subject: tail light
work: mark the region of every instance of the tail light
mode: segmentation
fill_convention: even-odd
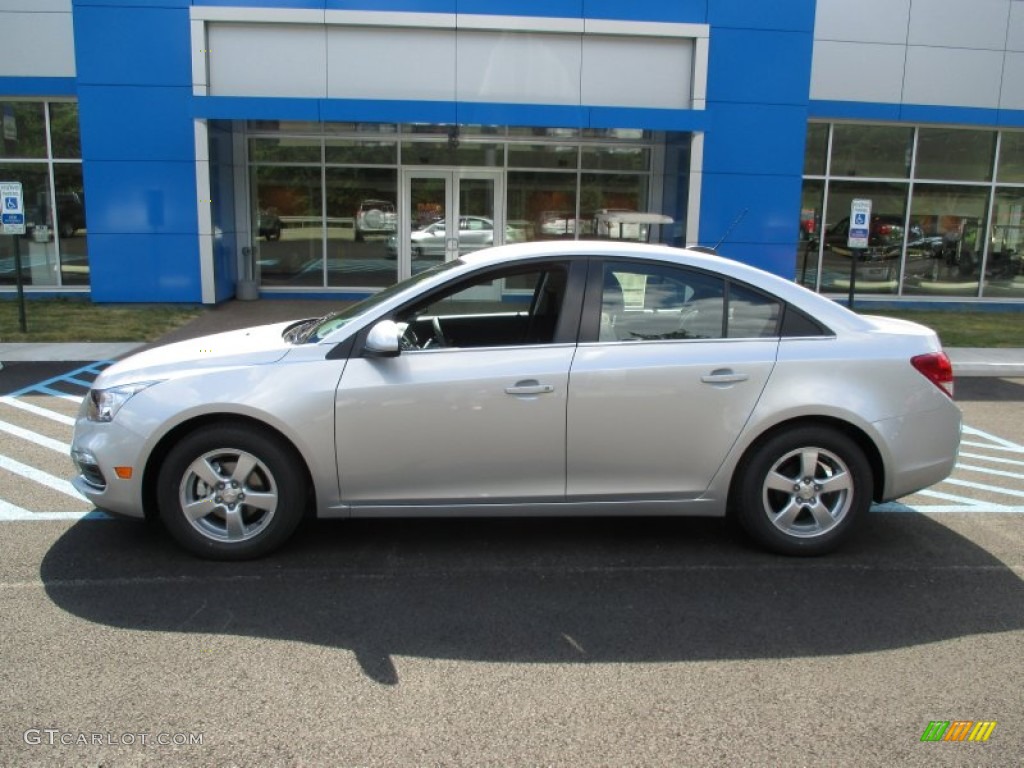
[[[916,356],[911,359],[911,363],[918,371],[952,398],[954,389],[954,381],[953,368],[950,360],[944,352],[935,352]]]

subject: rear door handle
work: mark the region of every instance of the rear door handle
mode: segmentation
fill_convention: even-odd
[[[737,373],[729,369],[718,369],[701,377],[702,383],[715,384],[726,384],[742,382],[749,379],[749,375],[742,373]]]
[[[535,380],[526,380],[518,382],[512,386],[506,387],[504,391],[508,394],[513,395],[532,395],[552,393],[555,389],[553,385],[540,383]]]

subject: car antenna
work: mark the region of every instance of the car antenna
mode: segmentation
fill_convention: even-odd
[[[717,253],[718,248],[729,236],[733,230],[745,216],[749,210],[749,208],[744,208],[733,221],[719,240],[712,248]]]

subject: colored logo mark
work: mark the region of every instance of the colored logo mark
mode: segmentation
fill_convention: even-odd
[[[983,742],[988,740],[997,724],[997,721],[930,721],[919,740],[923,742],[954,741],[960,742],[964,741]]]

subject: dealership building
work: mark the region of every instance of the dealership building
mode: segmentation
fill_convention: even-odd
[[[41,295],[87,294],[96,302],[218,303],[234,297],[359,297],[475,247],[531,240],[609,238],[716,247],[722,255],[769,270],[827,294],[846,297],[855,278],[857,296],[904,302],[1024,304],[1024,0],[432,0],[0,0],[0,181],[22,183],[26,232],[0,237],[0,296],[14,292],[18,267],[27,291]]]

